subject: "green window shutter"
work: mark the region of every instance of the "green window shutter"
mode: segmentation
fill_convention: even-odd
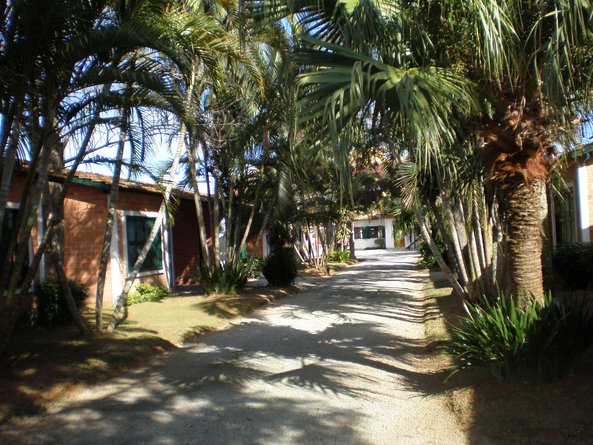
[[[127,246],[128,260],[128,272],[131,272],[136,261],[143,247],[145,242],[150,234],[156,218],[143,216],[126,216],[126,223]],[[143,264],[140,269],[140,272],[158,271],[163,269],[163,256],[160,228],[156,237],[149,251]]]

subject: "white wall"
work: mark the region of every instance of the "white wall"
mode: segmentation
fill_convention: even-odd
[[[392,218],[367,219],[353,220],[353,227],[376,226],[384,226],[385,242],[385,247],[388,249],[392,249],[395,247],[394,243],[393,222]],[[355,239],[355,249],[360,250],[378,247],[375,241],[378,238],[371,238],[369,239]]]

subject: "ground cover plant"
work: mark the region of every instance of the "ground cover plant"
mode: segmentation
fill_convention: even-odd
[[[465,315],[459,297],[453,294],[440,272],[431,273],[434,282],[425,290],[427,305],[425,327],[434,352],[432,359],[437,367],[443,371],[437,375],[441,383],[433,390],[447,392],[448,403],[462,426],[466,428],[470,443],[556,444],[561,443],[593,443],[593,420],[590,414],[593,410],[593,351],[588,352],[569,378],[542,385],[535,385],[495,379],[486,368],[473,366],[459,373],[450,375],[454,368],[453,357],[443,353],[442,345],[453,337],[452,328],[458,325],[460,317]],[[420,391],[425,386],[419,385]]]
[[[515,303],[514,299],[508,299],[501,296],[496,303],[481,301],[475,304],[465,303],[467,315],[460,318],[458,327],[452,327],[453,339],[447,349],[454,357],[460,370],[475,366],[485,367],[497,378],[510,381],[537,383],[546,383],[564,378],[574,371],[575,367],[593,343],[593,316],[588,309],[583,299],[567,298],[553,298],[549,294],[542,304],[538,303],[525,307]]]
[[[133,304],[151,301],[160,301],[168,295],[168,289],[149,283],[140,283],[134,291],[130,292],[127,301],[128,306]]]

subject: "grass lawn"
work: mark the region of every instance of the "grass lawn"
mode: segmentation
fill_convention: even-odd
[[[202,332],[224,328],[234,318],[247,314],[262,305],[295,292],[296,289],[257,288],[244,290],[239,296],[193,296],[169,297],[159,302],[148,302],[130,306],[128,319],[113,333],[107,333],[81,338],[74,327],[59,327],[16,332],[0,367],[0,423],[13,415],[33,414],[44,411],[51,403],[75,393],[88,385],[106,380],[141,363],[154,354],[180,346]],[[94,312],[90,308],[83,311],[89,322],[94,322]],[[110,313],[107,309],[105,313],[108,322]]]
[[[441,390],[447,393],[450,406],[461,424],[467,429],[470,443],[514,444],[593,444],[593,350],[589,350],[588,356],[572,376],[563,381],[545,385],[531,385],[498,381],[484,369],[470,369],[458,373],[442,384]],[[440,278],[425,290],[428,316],[426,326],[428,336],[437,345],[450,337],[449,328],[462,313],[461,301],[451,293],[451,289]],[[452,368],[451,360],[435,348],[434,360],[438,360],[444,370],[443,377],[447,376]]]

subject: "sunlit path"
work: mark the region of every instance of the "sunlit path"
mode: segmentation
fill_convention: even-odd
[[[461,444],[468,442],[445,406],[441,395],[432,395],[430,388],[435,382],[425,348],[422,288],[428,277],[416,268],[417,257],[410,253],[372,251],[364,254],[365,260],[303,293],[266,308],[228,330],[206,335],[193,346],[161,356],[149,366],[88,391],[48,415],[21,420],[3,427],[0,436],[1,443],[120,444]]]

